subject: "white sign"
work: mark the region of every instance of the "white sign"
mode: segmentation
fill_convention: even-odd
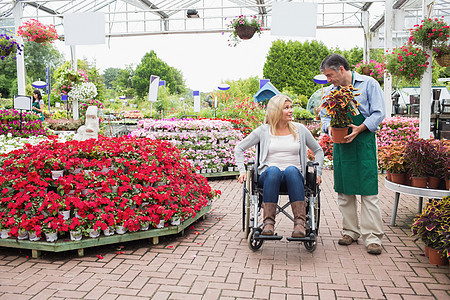
[[[63,16],[64,28],[64,36],[66,45],[84,45],[105,44],[105,18],[103,13],[99,12],[91,12],[85,13],[66,14]]]
[[[14,109],[21,110],[27,110],[31,111],[32,109],[32,98],[29,96],[14,95]]]
[[[148,101],[152,102],[156,102],[157,100],[158,91],[159,87],[159,77],[154,75],[151,75],[150,78],[149,90]]]
[[[61,103],[59,102],[55,102],[55,107],[57,108],[61,107]]]
[[[193,91],[194,101],[194,112],[200,112],[201,108],[200,97],[199,91]]]
[[[317,15],[317,3],[306,3],[284,2],[274,2],[272,5],[272,13],[271,34],[281,36],[289,36],[312,37],[316,37]]]

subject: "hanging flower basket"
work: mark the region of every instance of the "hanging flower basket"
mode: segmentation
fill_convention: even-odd
[[[0,34],[0,59],[3,60],[10,55],[15,53],[20,55],[22,51],[22,47],[10,36],[6,34]],[[14,57],[16,57],[15,54]]]
[[[436,62],[442,67],[450,67],[450,54],[448,54],[444,55],[435,57]]]
[[[252,16],[248,18],[244,15],[240,15],[231,21],[231,22],[228,26],[229,29],[233,30],[230,35],[229,43],[230,42],[229,46],[235,46],[242,40],[247,40],[252,38],[255,33],[260,34],[262,30],[261,23],[256,16]]]
[[[384,81],[385,65],[383,62],[378,62],[374,60],[369,60],[371,61],[367,62],[362,61],[354,66],[354,70],[359,73],[364,75],[373,77],[374,79],[378,81],[380,85],[382,85]]]
[[[391,75],[399,77],[403,79],[408,82],[412,82],[416,79],[420,80],[428,66],[429,63],[427,62],[428,54],[419,47],[415,47],[411,44],[407,44],[393,50],[392,53],[385,55],[386,64],[386,68]]]
[[[251,26],[238,26],[240,27],[236,27],[236,32],[240,39],[245,40],[251,39],[254,35],[256,31],[256,28]]]
[[[25,39],[29,41],[33,41],[37,43],[45,44],[47,43],[51,43],[55,40],[58,39],[58,35],[54,26],[52,25],[46,25],[34,19],[32,19],[27,21],[22,25],[18,28],[17,34],[21,36]]]
[[[425,46],[430,48],[439,44],[447,41],[450,33],[450,27],[443,20],[443,18],[440,19],[436,18],[427,18],[429,19],[422,20],[421,24],[416,24],[413,29],[410,30],[411,34],[409,40],[409,41],[418,45]]]

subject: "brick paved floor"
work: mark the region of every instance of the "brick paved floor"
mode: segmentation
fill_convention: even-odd
[[[336,245],[340,234],[341,219],[332,185],[332,171],[325,171],[321,194],[322,204],[320,231],[317,250],[313,253],[308,253],[302,244],[286,241],[266,242],[257,253],[250,250],[241,230],[241,187],[236,180],[218,180],[209,182],[214,188],[222,190],[222,197],[213,203],[213,210],[204,221],[198,223],[183,236],[161,237],[159,245],[152,245],[150,241],[131,242],[118,245],[85,249],[85,257],[78,258],[75,251],[64,253],[44,253],[40,259],[32,259],[30,251],[0,248],[0,299],[208,299],[419,299],[450,299],[450,270],[448,266],[438,267],[432,266],[422,254],[422,245],[415,244],[409,235],[411,222],[417,210],[417,198],[401,195],[396,227],[389,226],[394,194],[384,188],[381,174],[379,180],[384,226],[386,234],[383,245],[384,251],[379,257],[367,254],[362,242],[347,247]],[[286,236],[291,232],[292,223],[286,217],[278,217],[275,231]]]

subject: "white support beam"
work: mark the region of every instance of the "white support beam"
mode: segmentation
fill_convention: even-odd
[[[76,47],[75,45],[71,45],[70,48],[71,48],[71,52],[72,68],[73,70],[77,71],[77,64]],[[74,120],[78,120],[79,118],[79,106],[78,99],[72,99],[72,103],[73,117]]]
[[[423,49],[429,56],[428,61],[428,66],[421,80],[420,89],[420,97],[419,128],[419,138],[430,139],[430,133],[431,103],[432,71],[432,52],[431,48],[425,47]],[[424,20],[429,17],[431,13],[433,2],[429,0],[422,0],[422,14]]]
[[[384,49],[385,53],[392,51],[392,42],[393,20],[393,15],[392,0],[385,0],[385,13],[384,22],[385,26],[384,31],[385,36],[384,41]],[[391,117],[392,113],[392,78],[390,74],[385,73],[384,78],[384,95],[386,107],[386,117]]]
[[[24,52],[24,50],[21,55],[17,55],[16,61],[17,71],[17,77],[18,95],[26,95],[26,93],[25,84],[26,84],[25,77]],[[15,31],[17,32],[18,29],[21,24],[21,21],[23,13],[23,8],[22,4],[19,2],[15,5],[14,9],[14,13]],[[19,44],[23,44],[23,40],[21,36],[17,36],[17,41]]]
[[[371,61],[370,60],[369,46],[370,32],[369,16],[369,12],[366,10],[364,11],[362,11],[362,22],[363,26],[364,36],[363,60],[367,62]]]

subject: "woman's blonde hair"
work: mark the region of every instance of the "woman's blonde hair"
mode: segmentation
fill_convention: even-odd
[[[277,136],[277,126],[281,119],[283,111],[284,104],[287,102],[294,103],[288,96],[280,94],[275,96],[270,99],[267,105],[266,113],[264,121],[265,124],[269,124],[272,129],[272,133]],[[288,128],[290,132],[294,137],[295,141],[297,138],[297,131],[295,125],[291,122],[288,123]]]

